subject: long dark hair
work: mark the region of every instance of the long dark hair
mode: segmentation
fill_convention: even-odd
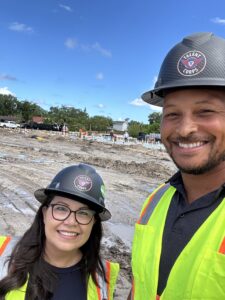
[[[45,239],[46,241],[44,226],[42,209],[50,203],[54,196],[49,196],[47,201],[39,207],[31,227],[26,231],[13,250],[8,262],[8,272],[7,276],[0,280],[0,300],[4,300],[7,293],[14,289],[17,289],[23,286],[29,278],[29,282],[26,294],[26,299],[33,300],[48,300],[53,294],[57,278],[53,271],[49,268],[47,264],[43,263],[43,257],[45,245]],[[102,227],[102,223],[97,213],[95,216],[95,221],[89,239],[81,248],[83,256],[82,270],[87,283],[90,276],[91,276],[95,284],[98,286],[96,274],[99,274],[106,282],[106,277],[103,265],[100,256],[100,244],[103,232]]]

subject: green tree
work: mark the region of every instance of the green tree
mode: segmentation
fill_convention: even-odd
[[[160,133],[160,123],[155,122],[155,123],[148,125],[148,133]]]
[[[19,101],[18,102],[17,98],[11,95],[4,95],[0,94],[0,115],[4,116],[13,115],[17,115],[18,113],[17,109]]]
[[[86,109],[83,110],[72,107],[63,106],[61,107],[50,107],[50,110],[47,116],[49,122],[54,123],[62,124],[66,123],[70,129],[68,130],[77,131],[81,128],[82,128],[86,130],[88,128],[89,116],[86,111]]]
[[[155,112],[151,113],[148,117],[148,120],[150,125],[155,123],[159,123],[160,125],[161,119],[161,115],[163,115],[159,112]]]
[[[33,116],[44,116],[48,113],[38,105],[34,103],[27,101],[29,100],[25,100],[18,103],[18,112],[20,112],[22,120],[25,122],[31,121]]]
[[[111,118],[102,116],[94,116],[89,119],[89,129],[93,130],[94,131],[106,131],[110,128],[108,127],[112,127],[113,123],[113,120]]]
[[[148,133],[148,126],[149,125],[145,124],[135,121],[131,120],[129,123],[128,130],[129,135],[133,137],[137,137],[140,131],[141,132]]]

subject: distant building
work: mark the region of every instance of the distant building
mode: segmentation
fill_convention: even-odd
[[[44,122],[44,118],[41,116],[33,116],[32,118],[32,122],[39,124],[42,124]]]
[[[128,119],[127,119],[123,121],[113,121],[113,130],[117,131],[121,131],[124,132],[128,130]]]
[[[11,116],[7,115],[9,116],[0,116],[0,120],[3,121],[17,121],[17,117],[15,116]]]

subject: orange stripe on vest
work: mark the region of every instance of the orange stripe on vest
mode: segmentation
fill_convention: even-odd
[[[112,300],[110,298],[110,287],[109,283],[111,274],[111,269],[109,261],[106,261],[106,273],[107,285],[108,299],[108,300]]]
[[[0,248],[0,257],[2,255],[4,251],[11,239],[11,237],[7,236],[6,236],[4,241]]]
[[[225,254],[225,236],[221,244],[219,249],[219,253]]]
[[[96,285],[97,292],[98,298],[98,300],[101,300],[101,292],[100,287]],[[98,276],[96,276],[96,280],[98,285],[99,285]]]
[[[141,215],[137,222],[139,224],[140,223],[142,218],[149,206],[152,200],[155,195],[155,193],[154,193],[150,195],[148,202],[143,211],[141,214]]]
[[[132,285],[131,296],[131,300],[135,299],[134,298],[135,290],[135,284],[133,276],[132,279]]]

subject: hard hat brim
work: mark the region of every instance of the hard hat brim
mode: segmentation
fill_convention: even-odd
[[[193,79],[187,78],[189,79],[176,80],[172,81],[167,84],[162,85],[155,88],[142,94],[141,97],[144,101],[152,105],[163,107],[163,93],[164,91],[168,91],[171,89],[175,90],[177,89],[198,88],[206,89],[207,88],[216,88],[216,87],[225,89],[225,79],[223,78],[215,80],[213,80],[209,78],[203,78]]]

